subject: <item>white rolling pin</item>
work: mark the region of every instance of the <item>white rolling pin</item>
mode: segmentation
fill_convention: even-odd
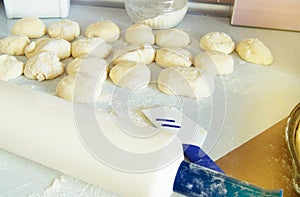
[[[219,172],[200,166],[183,161],[183,153],[181,141],[177,136],[171,135],[166,132],[159,132],[152,136],[144,137],[139,137],[126,134],[119,126],[111,115],[95,112],[96,119],[104,134],[102,137],[107,139],[118,148],[133,154],[127,154],[114,159],[121,164],[125,163],[133,165],[122,169],[118,168],[118,163],[104,161],[100,162],[98,157],[91,156],[100,150],[113,156],[115,148],[108,148],[104,146],[95,146],[103,149],[96,149],[94,153],[88,143],[83,143],[86,134],[94,134],[95,138],[87,139],[92,145],[97,145],[97,135],[91,132],[93,124],[90,117],[86,116],[87,106],[75,106],[59,98],[1,81],[0,83],[0,147],[49,167],[73,176],[126,197],[169,197],[173,191],[191,197],[204,196],[278,196],[282,197],[282,190],[268,191],[229,177]],[[144,155],[150,152],[157,153],[152,155],[148,163],[144,163]],[[74,119],[74,114],[82,111],[82,120]],[[159,164],[156,168],[142,169],[149,164]],[[83,126],[75,122],[90,123]],[[79,133],[77,127],[83,130]],[[169,158],[169,163],[164,159]]]
[[[181,140],[175,140],[174,149],[178,157],[168,165],[159,169],[146,172],[142,172],[138,173],[121,171],[104,164],[91,155],[81,140],[75,123],[72,104],[53,96],[27,88],[0,81],[0,147],[14,153],[59,171],[75,177],[121,195],[133,197],[147,196],[156,197],[170,196],[172,194],[175,177],[179,166],[183,159]],[[97,115],[101,125],[108,128],[103,130],[106,136],[115,144],[118,144],[120,148],[135,152],[140,152],[155,151],[169,142],[173,137],[162,132],[160,134],[148,139],[137,139],[124,134],[117,126],[109,114],[103,114],[99,113]],[[165,156],[163,155],[157,155],[157,158],[153,158],[153,163]]]

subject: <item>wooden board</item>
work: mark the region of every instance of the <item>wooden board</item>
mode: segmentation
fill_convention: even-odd
[[[288,197],[299,196],[293,191],[292,180],[292,168],[291,159],[285,141],[284,134],[286,122],[286,118],[254,138],[218,160],[217,163],[225,172],[227,174],[234,177],[248,182],[267,189],[275,189],[284,188],[284,196]]]
[[[257,27],[269,28],[289,30],[300,31],[300,25],[299,21],[300,15],[300,0],[271,0],[273,1],[267,0],[235,0],[233,10],[231,23],[234,25],[248,26]]]

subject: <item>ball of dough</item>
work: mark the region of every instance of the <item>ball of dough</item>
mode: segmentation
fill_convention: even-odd
[[[25,56],[26,54],[27,58],[30,58],[42,52],[51,52],[56,54],[60,59],[64,59],[70,57],[71,53],[71,44],[67,41],[63,39],[46,38],[42,38],[34,42],[31,42],[25,49]]]
[[[30,43],[30,41],[28,37],[24,35],[12,35],[14,36],[9,36],[5,38],[0,40],[0,53],[11,55],[24,55],[24,50],[26,46]]]
[[[146,25],[140,24],[135,24],[131,26],[126,30],[125,37],[126,42],[132,45],[137,45],[148,44],[153,45],[155,42],[155,37],[152,31],[152,28]]]
[[[232,73],[234,69],[234,61],[232,57],[231,56],[221,52],[215,51],[206,51],[208,52],[203,52],[197,55],[194,59],[194,66],[204,71],[219,75],[224,75]]]
[[[18,61],[15,57],[8,55],[1,55],[0,58],[0,79],[3,80],[8,81],[8,80],[16,78],[23,74],[24,66],[23,62]]]
[[[182,48],[188,46],[190,42],[190,38],[188,34],[181,30],[177,29],[167,29],[165,30],[161,30],[157,32],[156,37],[156,44],[159,46],[163,47],[178,48]]]
[[[100,82],[104,82],[107,78],[108,63],[103,59],[97,58],[77,58],[68,64],[67,69],[67,73],[70,75],[82,74],[86,75],[90,75],[99,78]]]
[[[80,28],[77,22],[66,19],[56,22],[51,24],[48,28],[48,35],[52,38],[60,38],[64,39],[68,41],[72,41],[77,37],[80,35]]]
[[[71,102],[82,103],[92,103],[95,99],[99,97],[102,91],[102,86],[100,82],[98,81],[97,77],[93,77],[89,75],[69,75],[65,77],[58,83],[58,84],[56,88],[56,95],[59,97]]]
[[[218,51],[222,52],[226,54],[229,54],[233,52],[235,48],[235,45],[233,41],[229,35],[223,32],[212,32],[203,36],[200,41],[200,46],[203,50],[208,51]]]
[[[171,68],[167,68],[161,71],[158,77],[158,82],[157,80],[159,90],[164,93],[170,95],[178,95],[185,96],[191,98],[197,98],[197,99],[210,96],[213,92],[215,87],[214,78],[208,75],[201,74],[200,70],[194,67],[175,67]]]
[[[29,38],[39,38],[46,34],[46,27],[44,23],[38,18],[34,17],[26,17],[16,21],[16,22],[13,26],[12,30],[12,34],[17,35],[25,35]]]
[[[89,38],[95,37],[99,37],[109,43],[113,42],[119,39],[120,35],[120,29],[116,24],[109,20],[103,20],[105,21],[100,21],[92,24],[88,26],[85,32],[85,35]]]
[[[113,83],[121,87],[131,89],[136,89],[146,87],[150,82],[151,76],[151,72],[149,68],[146,65],[131,61],[122,61],[116,65],[112,68],[109,75]]]
[[[246,61],[257,64],[265,65],[269,65],[272,64],[273,60],[273,57],[271,52],[265,44],[263,44],[260,40],[252,38],[251,38],[244,40],[239,43],[236,48],[236,50],[240,57]]]
[[[177,66],[186,67],[190,67],[192,64],[192,56],[190,52],[184,49],[176,49],[162,48],[158,50],[157,49],[155,61],[158,65],[164,68],[169,67],[179,67]]]
[[[63,74],[64,72],[64,64],[60,62],[60,61],[59,57],[55,54],[51,52],[43,52],[39,54],[32,57],[28,59],[25,65],[24,74],[27,78],[36,80],[41,81],[53,79]]]
[[[137,62],[143,64],[149,64],[153,62],[155,58],[155,50],[151,45],[145,44],[146,45],[136,46],[132,46],[128,47],[116,52],[114,55],[113,62],[114,65],[119,63],[122,61],[132,61]]]
[[[110,55],[112,51],[112,46],[104,41],[102,38],[84,38],[77,40],[72,43],[72,56],[75,58],[88,56],[89,57],[96,57],[104,59]]]

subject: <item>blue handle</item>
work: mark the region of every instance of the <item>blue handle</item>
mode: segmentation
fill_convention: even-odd
[[[173,191],[190,197],[198,197],[202,196],[215,197],[231,197],[235,196],[242,197],[248,197],[252,196],[257,197],[283,197],[283,190],[274,191],[266,190],[250,184],[230,177],[222,173],[214,171],[204,167],[194,164],[183,161],[180,166],[176,176],[173,188]]]
[[[224,172],[205,152],[199,147],[194,145],[187,144],[183,144],[184,153],[185,157],[191,161],[191,162],[210,169],[217,171],[221,173],[225,173]]]

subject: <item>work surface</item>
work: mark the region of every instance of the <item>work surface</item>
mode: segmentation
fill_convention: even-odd
[[[294,32],[236,27],[230,26],[228,18],[217,18],[194,15],[187,15],[184,20],[178,27],[189,33],[194,39],[198,40],[206,33],[213,31],[222,31],[228,33],[236,43],[246,38],[258,38],[270,48],[274,57],[274,63],[269,67],[245,63],[234,53],[235,65],[235,70],[233,74],[218,78],[219,84],[223,87],[225,98],[221,99],[216,98],[200,100],[198,106],[200,113],[207,116],[203,118],[202,126],[215,135],[209,135],[204,148],[213,159],[217,160],[223,156],[281,120],[287,116],[292,109],[300,100],[300,93],[299,89],[300,81],[300,33]],[[110,193],[70,177],[44,167],[5,151],[1,149],[0,154],[0,194],[6,196],[50,196],[54,195],[75,196],[81,195],[92,196],[109,196]],[[116,22],[123,31],[131,24],[124,10],[118,9],[72,5],[70,19],[78,22],[84,31],[89,23],[104,19],[109,19]],[[8,35],[15,20],[7,20],[1,7],[0,18],[0,38]],[[224,108],[223,115],[214,114],[219,108]],[[55,20],[48,19],[44,22],[48,25]],[[186,114],[192,116],[191,112]]]

